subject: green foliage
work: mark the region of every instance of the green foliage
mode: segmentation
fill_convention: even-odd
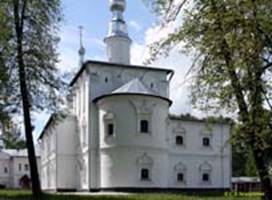
[[[272,0],[194,0],[189,2],[182,10],[180,6],[182,1],[174,1],[178,4],[173,4],[168,10],[174,10],[175,15],[165,15],[165,22],[182,23],[175,31],[166,38],[154,44],[151,50],[153,60],[158,56],[166,53],[177,44],[184,44],[184,49],[189,53],[194,54],[194,63],[190,70],[192,77],[192,97],[193,103],[202,109],[216,110],[223,109],[230,112],[238,111],[237,130],[233,142],[240,142],[248,148],[252,150],[258,171],[263,184],[263,188],[266,195],[265,199],[272,199],[271,181],[268,175],[268,166],[272,156],[272,105],[271,101],[272,93],[271,85],[272,65],[272,25],[271,21],[272,5]],[[154,0],[154,2],[161,6],[160,1]]]
[[[21,134],[16,133],[12,132],[7,132],[3,134],[3,138],[2,139],[4,143],[4,148],[7,149],[15,149],[19,150],[20,149],[24,149],[26,148],[26,144],[25,139],[24,141],[21,137]]]
[[[255,162],[253,154],[254,153],[250,150],[248,153],[246,162],[245,167],[245,172],[246,176],[253,177],[254,177],[258,176]]]
[[[247,176],[251,177],[255,177],[258,176],[258,175],[254,158],[252,151],[247,148],[246,147],[241,145],[241,143],[234,143],[234,145],[232,147],[232,160],[235,162],[232,162],[232,172],[234,177]]]
[[[13,3],[18,2],[21,12],[24,3],[26,2],[25,15],[24,19],[19,23],[23,23],[23,48],[22,46],[24,64],[26,73],[26,82],[28,89],[28,97],[31,107],[31,111],[56,110],[58,105],[62,100],[61,96],[63,96],[64,89],[67,85],[62,78],[62,74],[58,70],[56,64],[58,60],[57,46],[59,39],[57,35],[60,22],[62,18],[60,0],[45,0],[33,1],[17,0],[13,1],[7,0],[2,0],[0,3],[0,23],[1,27],[0,42],[0,87],[1,91],[0,95],[0,113],[1,115],[2,102],[6,112],[10,114],[21,113],[21,102],[20,85],[18,75],[19,65],[18,67],[16,54],[17,50],[17,41],[13,9]],[[1,101],[3,98],[6,101]]]

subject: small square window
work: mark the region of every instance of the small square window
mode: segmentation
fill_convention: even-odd
[[[147,169],[142,169],[141,172],[141,180],[149,180],[149,170]]]
[[[208,147],[210,146],[210,139],[208,137],[204,137],[202,142],[203,144],[203,146]]]
[[[114,124],[113,123],[109,123],[107,126],[107,132],[108,136],[113,136],[114,134]]]
[[[179,182],[183,182],[184,180],[184,174],[182,173],[178,173],[177,176],[177,181]]]
[[[210,178],[208,173],[203,173],[202,176],[202,181],[207,182],[208,182]]]
[[[141,120],[140,123],[140,132],[143,133],[148,133],[149,131],[149,124],[147,120]]]
[[[183,145],[183,141],[184,143],[183,138],[182,136],[176,136],[176,145]]]

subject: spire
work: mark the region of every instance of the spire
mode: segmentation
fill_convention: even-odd
[[[110,9],[112,13],[112,20],[111,20],[108,34],[104,41],[105,41],[107,48],[107,53],[109,62],[125,64],[130,64],[130,51],[131,39],[129,38],[126,23],[123,16],[123,12],[125,11],[126,7],[126,1],[124,0],[110,0]]]
[[[82,66],[84,62],[85,50],[85,49],[83,45],[83,27],[81,26],[79,26],[80,43],[80,48],[78,52],[79,54],[79,63],[80,67]]]

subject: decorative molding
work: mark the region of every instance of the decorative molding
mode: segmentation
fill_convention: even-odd
[[[147,153],[143,153],[142,156],[141,156],[137,159],[137,163],[140,165],[145,165],[152,166],[154,162],[153,163],[153,159],[149,156],[148,157]]]

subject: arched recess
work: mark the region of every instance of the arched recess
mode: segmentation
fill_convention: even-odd
[[[211,184],[212,182],[212,169],[213,169],[211,164],[209,162],[205,161],[205,162],[201,164],[199,168],[200,178],[200,183],[203,184]]]
[[[187,174],[187,169],[186,165],[181,162],[177,163],[174,167],[174,171],[175,183],[178,184],[186,184]]]
[[[146,153],[144,153],[139,157],[138,157],[137,161],[138,175],[138,179],[141,181],[151,181],[152,179],[152,170],[154,162],[152,158]]]

